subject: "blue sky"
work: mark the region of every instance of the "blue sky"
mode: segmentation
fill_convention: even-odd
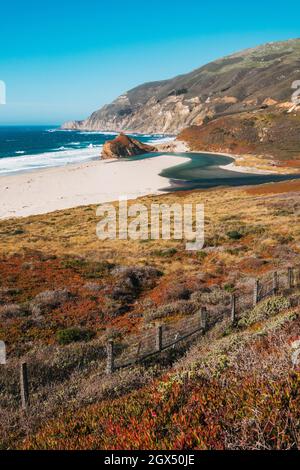
[[[59,124],[65,120],[85,118],[93,111],[125,91],[143,82],[168,78],[178,74],[187,72],[221,56],[266,42],[300,37],[299,24],[300,3],[288,0],[284,2],[268,1],[203,2],[199,0],[153,0],[149,2],[136,1],[54,0],[50,2],[14,0],[1,5],[0,52],[0,79],[7,83],[7,105],[0,107],[0,124]]]

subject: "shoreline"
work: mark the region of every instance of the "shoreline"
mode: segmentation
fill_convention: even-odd
[[[232,163],[217,166],[227,171],[257,175],[281,174],[278,172],[259,169],[247,166],[237,166],[236,161],[244,157],[223,152],[201,151],[203,152],[190,151],[185,142],[173,140],[156,146],[162,155],[151,158],[130,161],[120,159],[98,160],[92,159],[88,161],[49,168],[41,168],[8,175],[0,175],[0,220],[49,213],[55,211],[93,204],[100,204],[118,200],[121,195],[125,195],[130,199],[135,199],[142,196],[164,194],[172,191],[172,181],[160,175],[163,170],[185,163],[189,157],[187,153],[217,155],[232,158]],[[182,153],[181,157],[171,153]],[[164,151],[169,153],[163,154]]]
[[[237,165],[236,162],[241,158],[245,158],[242,156],[232,154],[217,152],[211,152],[207,151],[209,152],[203,152],[208,154],[224,156],[232,158],[235,161],[227,165],[220,165],[219,168],[224,169],[228,171],[230,171],[248,174],[248,173],[253,174],[267,175],[272,174],[276,175],[277,174],[281,174],[278,172],[269,170],[265,170],[249,166],[247,166]]]
[[[92,204],[100,204],[117,200],[124,195],[131,199],[153,194],[166,194],[160,189],[166,187],[166,178],[159,175],[164,169],[186,162],[187,157],[167,155],[162,155],[155,158],[131,161],[124,161],[116,159],[91,161],[84,163],[67,165],[63,167],[50,168],[12,175],[0,177],[0,219],[4,219],[49,213],[54,211]]]
[[[231,154],[226,152],[210,151],[198,151],[190,150],[188,145],[186,142],[177,140],[174,139],[170,144],[162,144],[158,145],[159,149],[167,151],[171,153],[173,152],[202,154],[207,154],[223,156],[231,158],[235,161],[231,163],[226,165],[219,165],[218,167],[227,171],[240,172],[238,173],[265,175],[274,174],[283,174],[278,171],[261,169],[254,167],[249,166],[237,165],[236,162],[240,160],[245,158],[245,155],[241,155]],[[256,156],[251,155],[252,158]]]

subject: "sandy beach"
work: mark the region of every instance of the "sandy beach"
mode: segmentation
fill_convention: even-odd
[[[162,193],[161,189],[169,186],[169,180],[159,175],[162,170],[187,162],[188,156],[174,156],[169,153],[153,158],[130,161],[114,160],[94,160],[52,168],[35,170],[31,172],[19,173],[15,175],[0,176],[0,219],[42,214],[62,209],[66,209],[83,205],[102,203],[117,200],[121,196],[126,195],[130,200],[141,196]],[[259,174],[269,174],[277,172],[263,170],[251,167],[236,165],[236,160],[242,161],[239,156],[215,152],[202,152],[208,154],[232,157],[234,162],[219,167],[232,172]],[[166,144],[158,145],[159,150],[169,152],[190,152],[185,142],[173,141]]]
[[[82,205],[95,204],[117,200],[121,196],[126,195],[130,200],[144,195],[160,193],[160,189],[168,186],[168,180],[158,174],[164,169],[186,162],[188,158],[168,155],[164,155],[154,158],[132,161],[109,160],[104,161],[98,160],[80,164],[69,165],[62,167],[34,171],[13,176],[0,176],[0,219],[20,217],[51,212],[57,210],[75,207]]]

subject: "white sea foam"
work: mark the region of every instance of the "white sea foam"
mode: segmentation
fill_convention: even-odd
[[[112,131],[80,131],[79,129],[80,134],[85,135],[97,134],[98,135],[118,135],[119,133]]]
[[[73,149],[50,152],[47,152],[35,155],[28,155],[4,158],[0,159],[0,175],[20,172],[38,169],[48,168],[69,165],[67,164],[85,162],[91,160],[100,156],[102,145],[101,145],[90,148],[80,149]]]
[[[85,162],[100,156],[103,145],[98,145],[94,143],[74,142],[68,143],[55,149],[51,152],[46,152],[38,154],[26,155],[24,151],[16,151],[13,153],[15,156],[3,158],[0,159],[0,175],[9,174],[15,174],[15,173],[53,167],[64,166],[68,164]],[[175,138],[174,137],[159,135],[161,134],[151,135],[142,135],[140,134],[136,137],[147,137],[149,140],[145,143],[156,144],[171,141]],[[88,135],[92,134],[107,135],[117,135],[117,133],[111,132],[86,131],[80,133]],[[46,132],[65,131],[61,129],[50,129]],[[75,148],[82,145],[86,145],[86,148]]]
[[[175,137],[165,136],[159,137],[151,136],[152,138],[147,143],[155,144],[159,144],[164,143],[171,142],[175,140]]]
[[[67,129],[56,128],[52,128],[50,129],[46,129],[45,132],[53,133],[54,132],[73,132],[77,130]]]

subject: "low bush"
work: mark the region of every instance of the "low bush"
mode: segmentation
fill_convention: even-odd
[[[129,304],[131,298],[129,297],[123,297],[119,300],[112,299],[109,303],[108,301],[105,308],[105,313],[108,317],[112,318],[115,318],[124,314],[128,312],[131,308]],[[127,300],[129,303],[126,302],[126,298]]]
[[[236,240],[240,240],[243,236],[244,235],[240,232],[236,230],[231,231],[227,232],[227,234],[226,234],[229,239]]]
[[[265,300],[261,302],[253,309],[249,312],[245,314],[245,315],[239,322],[239,326],[249,326],[255,323],[276,315],[282,311],[290,307],[290,301],[288,298],[281,296],[275,296],[277,297],[272,297]]]
[[[0,318],[4,320],[8,319],[12,319],[27,316],[29,313],[28,308],[22,305],[16,304],[7,304],[0,307]]]
[[[88,290],[92,292],[97,292],[101,290],[102,288],[102,286],[94,282],[90,282],[86,283],[83,287]]]
[[[194,303],[190,301],[186,300],[177,300],[177,301],[151,309],[144,314],[145,321],[149,322],[158,319],[172,316],[177,315],[189,315],[194,314],[197,308]]]
[[[72,298],[74,296],[66,289],[59,289],[57,290],[50,290],[44,291],[40,293],[31,301],[30,306],[31,311],[33,315],[38,316],[44,313],[46,313],[58,307]]]
[[[15,229],[12,233],[12,235],[21,235],[25,233],[26,233],[24,229],[20,228]]]
[[[298,373],[290,373],[276,381],[259,381],[253,376],[233,380],[229,375],[226,358],[223,358],[224,380],[199,377],[188,379],[182,376],[165,378],[163,382],[150,385],[142,391],[136,391],[124,397],[100,403],[74,411],[70,409],[57,419],[47,423],[35,436],[29,436],[22,444],[23,449],[30,450],[67,448],[73,450],[96,448],[126,450],[130,451],[148,448],[174,450],[190,449],[205,450],[289,450],[298,448],[299,436],[299,392],[300,378]]]
[[[227,292],[233,293],[231,292],[233,292],[235,287],[234,288],[234,284],[228,283],[224,285],[224,290]]]
[[[171,283],[165,288],[163,298],[164,298],[164,302],[168,303],[179,300],[187,300],[189,299],[191,295],[191,291],[186,285],[184,282],[173,282],[175,283]]]
[[[175,248],[166,248],[168,249],[156,250],[155,250],[150,253],[154,256],[163,257],[170,257],[177,253],[177,249]]]
[[[117,278],[117,282],[112,291],[111,296],[114,300],[120,300],[124,302],[132,302],[144,289],[148,289],[154,287],[157,278],[163,274],[159,270],[155,268],[150,266],[144,267],[120,267],[114,270],[113,273]]]
[[[92,331],[87,329],[83,329],[74,327],[72,328],[68,328],[63,330],[59,330],[56,335],[57,340],[59,344],[64,345],[69,344],[73,342],[83,341],[87,341],[91,339],[95,336],[95,332]]]
[[[86,279],[95,279],[100,278],[108,274],[115,266],[107,261],[92,261],[88,259],[80,258],[70,258],[63,259],[62,266],[64,268],[71,269],[76,271],[83,275]]]
[[[220,305],[225,306],[229,305],[230,301],[230,296],[227,291],[215,285],[214,287],[202,289],[202,290],[195,292],[191,295],[191,300],[196,303],[196,305],[200,306],[204,306],[208,305],[213,306]]]

